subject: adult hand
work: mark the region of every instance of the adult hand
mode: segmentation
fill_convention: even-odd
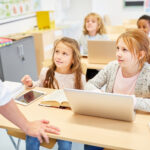
[[[29,75],[25,75],[21,80],[22,83],[27,87],[32,87],[33,86],[33,82],[30,76]]]
[[[59,134],[60,132],[60,130],[56,127],[49,124],[49,121],[45,120],[40,120],[42,121],[37,121],[29,122],[27,126],[27,128],[24,132],[28,135],[35,137],[37,137],[41,144],[43,142],[43,138],[46,142],[47,143],[49,143],[49,138],[46,133],[46,132],[55,134]]]

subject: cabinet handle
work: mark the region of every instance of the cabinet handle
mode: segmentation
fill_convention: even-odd
[[[25,62],[24,51],[23,45],[18,45],[18,50],[19,56],[23,62],[24,60]]]

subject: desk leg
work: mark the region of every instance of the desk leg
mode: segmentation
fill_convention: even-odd
[[[18,140],[17,145],[15,142],[12,136],[8,135],[13,145],[16,150],[19,150],[19,146],[20,146],[21,139],[18,138]]]

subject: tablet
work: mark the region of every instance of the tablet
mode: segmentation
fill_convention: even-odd
[[[16,102],[20,104],[27,105],[31,103],[39,98],[45,94],[46,93],[39,91],[35,90],[31,90],[23,94],[16,97],[15,100]]]

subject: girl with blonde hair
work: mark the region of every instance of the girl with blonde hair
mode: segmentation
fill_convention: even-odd
[[[87,42],[89,40],[108,40],[108,37],[106,36],[106,32],[103,21],[100,15],[99,15],[95,13],[90,13],[85,17],[84,22],[83,29],[83,33],[80,37],[79,42],[81,50],[81,54],[86,54],[88,53]]]

